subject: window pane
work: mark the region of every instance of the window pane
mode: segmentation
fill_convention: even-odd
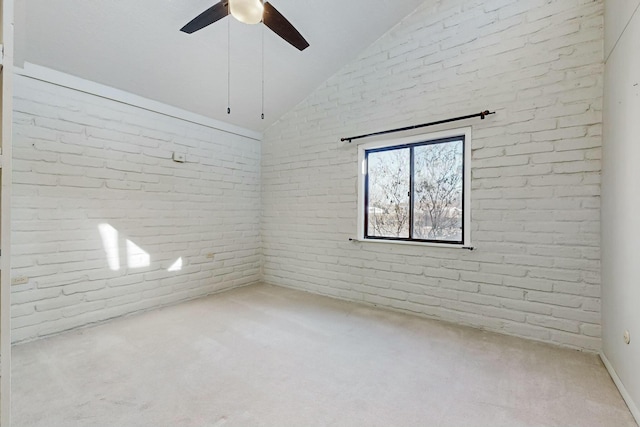
[[[415,174],[414,191],[414,229],[413,238],[417,239],[462,242],[463,200],[463,140],[414,147]]]
[[[377,152],[368,153],[368,236],[375,237],[386,237],[409,238],[409,231],[410,153],[408,148]]]

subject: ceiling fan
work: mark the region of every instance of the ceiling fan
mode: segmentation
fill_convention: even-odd
[[[301,51],[309,47],[309,44],[304,38],[287,19],[268,2],[263,2],[263,0],[222,0],[199,15],[183,27],[180,31],[190,34],[216,22],[230,14],[239,21],[248,24],[257,24],[261,22],[287,42]]]

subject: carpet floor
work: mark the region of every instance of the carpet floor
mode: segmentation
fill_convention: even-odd
[[[278,287],[262,285],[239,289],[13,347],[13,427],[118,427],[345,426],[516,427],[520,426],[633,427],[637,426],[599,358],[595,355],[341,301]]]

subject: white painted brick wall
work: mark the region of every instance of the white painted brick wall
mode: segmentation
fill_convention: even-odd
[[[260,146],[259,142],[101,98],[18,76],[15,83],[13,238],[13,275],[30,277],[28,285],[14,286],[12,294],[13,341],[23,341],[146,309],[152,308],[259,281],[261,256],[260,229]],[[120,270],[111,271],[98,227],[101,223],[111,224],[118,232]],[[126,242],[128,238],[150,255],[150,266],[141,268],[128,267]],[[187,154],[187,163],[176,163],[170,160],[174,151]],[[172,273],[166,270],[181,256],[183,260],[183,270]],[[215,253],[215,259],[206,258],[207,253]]]
[[[599,230],[602,85],[603,67],[603,5],[601,0],[495,0],[489,1],[431,0],[355,59],[266,132],[262,158],[263,191],[262,196],[263,275],[266,282],[419,314],[496,331],[588,350],[600,349],[600,246]],[[357,146],[338,143],[341,137],[477,112],[488,108],[497,111],[497,115],[473,122],[472,239],[477,251],[349,242],[356,233]]]

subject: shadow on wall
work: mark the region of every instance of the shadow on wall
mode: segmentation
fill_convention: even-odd
[[[106,223],[101,223],[98,227],[102,239],[103,245],[106,255],[107,262],[111,271],[119,271],[121,267],[120,261],[119,234],[117,229]],[[127,268],[141,268],[148,267],[151,262],[151,258],[149,254],[129,239],[126,240],[127,260]],[[166,270],[170,272],[182,271],[183,261],[181,256]]]

